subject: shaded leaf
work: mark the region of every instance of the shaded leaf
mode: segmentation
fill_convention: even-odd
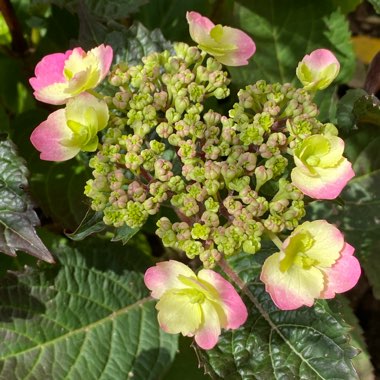
[[[53,257],[38,236],[35,230],[35,226],[39,224],[39,220],[33,208],[33,205],[29,196],[25,191],[28,185],[26,177],[28,173],[24,160],[18,156],[14,145],[10,140],[0,141],[0,251],[9,255],[15,256],[17,250],[21,250],[48,262],[54,262]]]
[[[112,241],[120,241],[124,244],[125,244],[141,229],[137,228],[132,228],[127,225],[117,228],[115,228],[115,234],[113,238],[112,237]]]
[[[353,110],[353,114],[356,119],[357,124],[370,124],[380,126],[380,101],[376,96],[372,95],[366,95],[362,97],[355,101]]]
[[[370,356],[367,349],[367,345],[364,338],[363,334],[363,330],[359,323],[359,322],[351,307],[348,299],[342,295],[338,295],[335,302],[331,302],[330,305],[333,311],[340,314],[345,321],[351,326],[351,330],[352,344],[356,347],[360,349],[360,353],[352,359],[353,364],[358,373],[360,380],[375,380],[374,369],[371,363]]]
[[[39,0],[39,2],[53,4],[66,9],[72,13],[77,14],[80,8],[84,6],[90,13],[101,19],[107,20],[112,19],[123,19],[129,16],[131,13],[136,12],[139,7],[148,2],[148,0],[109,0],[105,1],[91,0],[86,0],[82,1],[76,0],[47,0],[43,1]]]
[[[380,14],[380,0],[368,0],[372,5],[374,8],[376,12],[376,13]]]
[[[103,221],[103,213],[98,211],[99,212],[94,212],[89,210],[85,217],[80,224],[76,230],[72,233],[66,234],[69,238],[75,241],[80,241],[93,234],[104,231],[107,227]]]
[[[357,120],[353,112],[354,106],[356,101],[367,94],[364,90],[360,89],[349,89],[346,93],[339,101],[337,105],[337,115],[336,115],[338,127],[345,132],[348,132],[356,127],[357,127]]]
[[[295,72],[299,61],[307,54],[318,48],[328,48],[334,52],[341,64],[341,71],[338,78],[338,82],[344,82],[350,79],[354,70],[354,55],[350,40],[350,34],[346,17],[328,0],[317,1],[287,0],[279,2],[274,0],[253,2],[248,0],[240,0],[236,3],[235,16],[239,27],[249,33],[256,43],[257,51],[247,66],[230,69],[234,82],[242,86],[263,79],[272,82],[290,82],[297,83]]]
[[[262,283],[257,280],[262,265],[258,262],[258,256],[241,255],[234,257],[231,261],[231,265],[244,281],[249,284],[249,288],[256,300],[254,306],[248,299],[244,300],[250,311],[249,317],[244,326],[237,330],[223,333],[216,348],[208,351],[198,351],[212,378],[219,379],[306,379],[342,379],[349,380],[358,378],[350,360],[358,352],[348,344],[348,327],[339,315],[333,313],[325,301],[317,301],[313,308],[303,307],[294,311],[281,311],[275,306],[266,292]]]
[[[177,336],[164,333],[158,326],[154,300],[150,298],[144,285],[142,273],[136,272],[147,266],[140,259],[146,255],[138,250],[100,240],[94,240],[90,243],[69,243],[64,239],[54,238],[52,244],[51,250],[58,256],[60,265],[57,269],[52,267],[41,272],[29,269],[22,273],[12,273],[0,283],[1,300],[0,317],[0,378],[9,380],[34,379],[84,379],[89,380],[108,379],[123,380],[130,377],[139,380],[149,379],[154,380],[161,378],[173,360],[177,347]]]

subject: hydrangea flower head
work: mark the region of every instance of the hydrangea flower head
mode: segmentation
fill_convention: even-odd
[[[312,306],[315,299],[326,299],[333,298],[335,294],[344,292],[355,286],[360,276],[361,271],[359,261],[353,256],[354,248],[345,242],[342,234],[336,227],[323,220],[319,220],[311,222],[306,222],[296,228],[290,236],[284,241],[281,251],[274,254],[267,258],[262,268],[261,279],[265,284],[267,291],[276,305],[283,310],[294,310],[304,305]]]
[[[181,333],[185,336],[194,336],[197,343],[202,349],[212,349],[216,344],[222,328],[235,329],[239,327],[247,320],[247,310],[243,302],[233,286],[220,275],[212,270],[203,269],[199,271],[197,275],[186,265],[177,261],[171,260],[170,261],[158,263],[155,267],[151,267],[146,271],[144,280],[146,285],[152,292],[152,297],[159,300],[156,306],[159,324],[164,331],[172,334]]]
[[[113,59],[113,51],[111,47],[103,44],[87,52],[79,47],[75,48],[64,53],[58,53],[47,55],[36,65],[35,72],[35,77],[30,78],[29,82],[34,90],[34,96],[40,101],[51,104],[57,105],[66,103],[69,99],[89,89],[95,88],[105,77],[108,73]]]
[[[305,56],[299,64],[296,70],[296,74],[298,78],[304,86],[305,89],[313,91],[326,89],[337,76],[340,69],[340,65],[334,54],[330,51],[326,49],[317,49],[310,54]]]
[[[37,150],[41,152],[40,159],[51,161],[63,161],[71,158],[78,154],[80,150],[87,151],[95,151],[98,145],[98,141],[97,132],[106,127],[109,116],[108,108],[106,103],[87,93],[83,93],[69,100],[65,108],[56,111],[49,115],[48,119],[35,128],[30,138],[32,143]]]
[[[238,29],[220,25],[216,25],[207,18],[196,12],[187,12],[186,17],[189,24],[189,30],[191,38],[197,43],[199,48],[204,51],[213,56],[221,63],[228,66],[240,66],[248,64],[248,59],[255,53],[256,47],[252,39],[245,33]]]
[[[347,159],[343,157],[344,146],[344,142],[340,137],[329,135],[311,135],[304,140],[294,149],[294,159],[296,166],[291,173],[292,182],[297,187],[305,194],[316,199],[333,199],[337,197],[350,179],[355,175],[352,169],[352,165]]]

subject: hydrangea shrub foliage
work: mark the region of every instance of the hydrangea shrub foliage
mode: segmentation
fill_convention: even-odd
[[[343,220],[331,220],[324,204],[338,204],[355,180],[356,168],[346,156],[344,140],[333,117],[321,117],[321,99],[335,84],[342,67],[334,47],[321,41],[294,61],[289,80],[247,79],[241,89],[234,81],[236,74],[259,56],[263,40],[236,27],[219,24],[189,8],[179,19],[188,28],[189,38],[179,42],[174,34],[170,42],[138,25],[124,31],[122,24],[113,31],[114,38],[46,53],[37,63],[29,82],[36,100],[49,104],[48,109],[28,131],[34,165],[42,165],[48,171],[58,168],[57,181],[67,161],[75,163],[69,169],[82,177],[79,211],[86,208],[81,225],[57,232],[48,221],[41,232],[44,254],[16,246],[52,263],[48,247],[57,260],[60,269],[36,268],[6,276],[1,289],[10,315],[0,326],[0,333],[11,344],[0,359],[0,376],[11,379],[38,378],[84,378],[83,363],[87,362],[88,379],[114,378],[163,379],[174,358],[179,333],[196,349],[200,366],[213,378],[247,379],[262,378],[358,379],[356,360],[361,343],[351,342],[346,317],[351,311],[338,311],[336,295],[353,289],[361,276],[361,266]],[[96,29],[102,17],[97,5],[83,2],[80,12],[88,12],[99,37],[104,29]],[[59,222],[59,215],[49,214],[63,189],[57,188],[52,202],[43,212]],[[46,321],[44,334],[36,336],[36,325]],[[25,312],[16,312],[25,298],[30,306]],[[76,241],[86,238],[85,242],[71,242],[56,233],[63,232]],[[60,369],[53,364],[62,356],[65,360]],[[86,350],[99,345],[91,359]],[[123,55],[121,46],[122,36],[128,41]],[[16,278],[18,298],[12,285]],[[28,374],[25,366],[34,361]],[[75,13],[74,3],[66,8]]]

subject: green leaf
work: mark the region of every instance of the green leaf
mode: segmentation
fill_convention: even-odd
[[[51,267],[39,272],[29,269],[22,273],[12,273],[0,283],[1,300],[0,317],[0,378],[10,380],[35,379],[80,379],[93,380],[104,379],[123,380],[130,378],[141,380],[149,379],[154,380],[161,378],[174,358],[177,347],[177,336],[164,333],[158,326],[154,300],[148,296],[148,291],[144,286],[142,273],[138,272],[146,267],[146,262],[140,258],[146,255],[134,247],[127,247],[101,240],[92,240],[92,242],[69,244],[67,240],[54,238],[51,249],[58,256],[60,267]]]
[[[376,12],[376,13],[380,14],[380,0],[369,0],[370,4],[371,3],[374,8]]]
[[[79,0],[49,0],[48,2],[50,3],[66,9],[72,13],[77,14],[83,9],[87,12],[107,21],[110,19],[123,19],[127,17],[132,13],[136,12],[139,7],[148,2],[148,0],[109,0],[105,1],[91,0],[77,1]]]
[[[352,344],[356,347],[360,349],[360,353],[352,359],[353,364],[358,373],[359,378],[362,380],[374,380],[374,369],[371,363],[370,356],[368,352],[366,343],[363,334],[363,330],[359,323],[359,322],[351,307],[348,299],[342,295],[338,295],[335,300],[336,301],[330,303],[331,308],[335,313],[339,313],[342,317],[352,328],[351,334],[352,340]]]
[[[333,4],[338,8],[339,7],[344,14],[347,14],[354,11],[363,1],[364,0],[333,0]]]
[[[354,106],[356,101],[360,98],[367,94],[364,90],[360,89],[349,89],[346,93],[339,101],[337,107],[337,123],[339,128],[345,132],[348,132],[358,126],[356,123],[357,121],[355,116],[353,113]]]
[[[115,229],[115,234],[113,238],[112,237],[112,241],[120,241],[124,244],[125,244],[141,229],[137,228],[132,228],[127,225],[125,225],[123,226]]]
[[[181,374],[181,380],[203,380],[210,379],[198,365],[196,354],[194,351],[193,347],[190,346],[190,342],[187,337],[179,336],[179,349],[172,366],[166,375],[164,380],[178,380],[178,374]]]
[[[71,239],[75,241],[80,241],[93,234],[104,231],[107,227],[103,221],[103,212],[93,212],[89,210],[82,222],[74,232],[66,235]]]
[[[305,55],[318,48],[322,47],[332,50],[336,55],[341,64],[341,71],[337,81],[344,82],[351,78],[354,70],[354,55],[350,40],[350,34],[347,21],[343,14],[339,12],[330,0],[311,1],[297,0],[285,0],[280,2],[275,0],[261,1],[240,0],[236,3],[235,16],[239,27],[250,34],[256,43],[257,51],[247,66],[230,69],[234,82],[243,86],[261,79],[271,82],[297,82],[295,73],[298,63]]]
[[[353,110],[353,114],[357,121],[357,124],[362,124],[366,125],[370,124],[373,125],[380,126],[380,101],[376,96],[372,95],[365,95],[356,100],[354,104]]]
[[[42,260],[52,263],[54,259],[42,242],[35,231],[35,226],[39,224],[39,220],[35,212],[30,198],[25,191],[28,185],[26,177],[28,173],[24,160],[18,156],[14,145],[10,140],[0,141],[0,251],[11,256],[15,256],[17,250],[21,250],[30,254]]]
[[[248,282],[250,291],[255,299],[255,304],[245,298],[245,302],[249,309],[249,317],[244,326],[237,330],[223,333],[217,346],[213,350],[199,352],[206,369],[214,379],[266,379],[342,379],[349,380],[358,378],[350,360],[358,352],[348,344],[348,327],[339,315],[334,314],[325,301],[318,300],[312,308],[303,307],[294,311],[281,311],[275,306],[266,292],[263,285],[257,278],[261,268],[259,261],[260,254],[253,256],[244,254],[231,259],[231,265],[244,281]]]

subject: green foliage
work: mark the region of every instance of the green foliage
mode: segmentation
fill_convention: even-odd
[[[35,230],[35,226],[39,224],[38,217],[33,209],[33,205],[29,196],[25,191],[28,185],[26,176],[28,172],[23,159],[17,155],[16,148],[10,140],[0,141],[0,237],[0,251],[9,255],[15,256],[17,250],[22,250],[40,259],[51,263],[54,262],[53,257],[38,236]]]
[[[2,307],[0,313],[0,378],[11,380],[33,378],[61,379],[65,378],[93,380],[104,379],[125,379],[133,375],[133,379],[160,379],[173,360],[177,347],[177,337],[163,333],[157,324],[154,300],[149,297],[140,272],[148,265],[149,261],[140,245],[126,247],[94,239],[85,243],[70,244],[63,238],[50,237],[52,250],[58,258],[59,266],[40,271],[29,268],[23,272],[9,274],[0,284]]]
[[[279,2],[274,0],[253,2],[248,0],[235,1],[235,13],[238,25],[252,36],[257,46],[257,52],[250,61],[249,65],[241,68],[230,68],[234,83],[240,86],[262,79],[274,82],[279,81],[283,83],[296,81],[295,70],[299,61],[313,50],[321,47],[331,49],[336,55],[341,64],[341,71],[337,81],[344,82],[351,78],[354,68],[354,57],[346,18],[335,7],[330,0],[322,0],[317,2],[297,0],[287,0]]]
[[[374,369],[371,363],[370,357],[368,352],[366,343],[364,337],[364,333],[362,328],[359,323],[359,322],[350,305],[349,300],[343,296],[339,296],[336,298],[336,302],[331,302],[330,305],[334,313],[339,313],[342,317],[352,328],[351,332],[352,344],[360,350],[359,354],[353,358],[352,362],[361,380],[374,380]]]
[[[280,311],[272,302],[263,285],[257,278],[261,267],[255,256],[242,255],[231,261],[232,266],[249,285],[249,289],[255,300],[255,304],[246,299],[245,301],[250,311],[248,320],[243,327],[235,331],[223,333],[217,346],[212,351],[198,352],[205,367],[213,379],[286,379],[359,379],[350,361],[358,352],[348,344],[348,326],[337,313],[333,313],[327,302],[318,300],[313,308],[304,307],[295,311]]]
[[[369,1],[372,5],[377,13],[380,14],[380,1],[378,0],[369,0]]]
[[[345,95],[339,100],[337,107],[337,123],[339,128],[345,132],[349,132],[352,129],[356,127],[357,120],[353,112],[354,106],[356,101],[365,95],[367,95],[365,91],[361,89],[353,89],[347,91]]]

